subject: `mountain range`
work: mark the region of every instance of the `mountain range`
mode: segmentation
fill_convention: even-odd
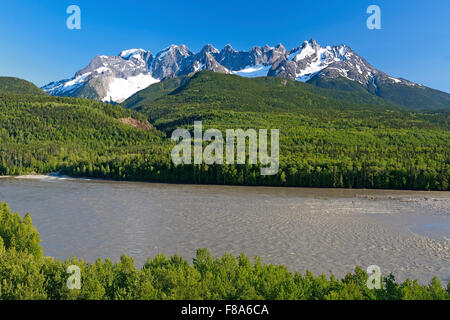
[[[227,44],[221,51],[209,44],[204,46],[199,52],[193,53],[186,45],[172,45],[154,55],[149,51],[141,49],[131,49],[122,51],[116,56],[99,55],[93,58],[88,66],[76,72],[73,78],[49,83],[41,88],[50,95],[88,98],[111,103],[120,103],[139,91],[155,83],[169,79],[191,75],[202,70],[206,70],[226,74],[233,74],[245,77],[254,77],[273,76],[310,83],[318,87],[369,93],[375,96],[383,98],[389,103],[416,110],[450,109],[450,95],[404,79],[393,77],[377,69],[346,45],[327,46],[323,47],[312,39],[289,51],[281,44],[275,46],[253,47],[248,51],[237,51]]]

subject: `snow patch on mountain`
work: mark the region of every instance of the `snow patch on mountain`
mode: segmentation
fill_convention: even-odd
[[[74,79],[69,81],[65,83],[63,87],[67,90],[72,87],[76,86],[84,82],[87,77],[92,73],[90,72],[83,74],[74,78]]]
[[[71,79],[62,80],[57,82],[53,82],[41,88],[41,89],[45,91],[51,95],[59,95],[63,96],[69,94],[84,85],[87,78],[92,74],[90,72],[77,76]]]
[[[125,50],[120,53],[119,56],[125,59],[135,58],[139,58],[140,56],[139,54],[145,53],[146,51],[142,49],[127,49],[129,50]]]
[[[267,74],[271,67],[270,65],[266,66],[262,65],[264,64],[258,64],[260,65],[253,66],[249,66],[241,70],[237,71],[233,71],[232,73],[239,76],[252,78],[253,77],[262,77],[267,76]]]
[[[391,79],[393,81],[395,82],[393,83],[399,83],[403,82],[399,79],[391,77],[388,78]]]
[[[309,42],[308,41],[302,49],[301,49],[299,53],[294,56],[293,61],[297,62],[303,59],[312,55],[316,54],[316,50],[311,46]]]
[[[305,82],[309,80],[318,73],[328,67],[335,62],[344,61],[349,58],[351,53],[347,51],[347,47],[345,46],[332,47],[328,46],[324,48],[317,44],[314,40],[304,42],[301,48],[290,55],[292,61],[296,63],[299,67],[295,73],[295,80]],[[347,77],[348,70],[343,69],[338,71],[344,76]],[[358,66],[360,72],[361,74],[362,72]]]
[[[152,84],[159,82],[159,80],[154,78],[150,75],[141,75],[130,77],[126,79],[119,78],[115,78],[110,82],[108,91],[101,101],[108,102],[122,102],[129,97],[139,91],[146,88]]]
[[[96,72],[100,74],[102,74],[108,71],[109,69],[108,67],[104,66],[102,67],[100,67],[96,69]]]

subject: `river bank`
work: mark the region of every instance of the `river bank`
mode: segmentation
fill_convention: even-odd
[[[250,256],[259,255],[266,263],[285,264],[290,270],[304,272],[307,268],[317,274],[322,273],[343,276],[357,265],[365,267],[375,264],[381,267],[383,274],[393,273],[398,279],[415,278],[426,284],[435,275],[444,281],[450,280],[450,192],[349,189],[328,189],[167,184],[91,180],[45,176],[0,179],[0,201],[8,201],[13,211],[30,212],[34,223],[40,231],[45,254],[63,259],[76,255],[89,261],[109,257],[116,261],[122,253],[134,257],[137,265],[142,265],[148,257],[161,253],[169,255],[177,253],[189,260],[197,248],[208,247],[215,257],[227,252],[237,255],[243,251]]]

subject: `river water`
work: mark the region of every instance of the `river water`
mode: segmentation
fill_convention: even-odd
[[[237,255],[244,251],[250,258],[257,254],[266,263],[284,264],[292,271],[334,274],[341,277],[358,265],[366,268],[370,265],[379,265],[383,274],[393,273],[399,280],[413,278],[427,284],[435,274],[443,281],[450,281],[450,192],[430,192],[379,190],[356,190],[185,185],[120,182],[37,176],[36,177],[0,178],[0,201],[8,202],[12,210],[24,214],[28,211],[40,233],[45,255],[65,259],[75,255],[88,261],[108,257],[115,261],[123,254],[133,256],[138,267],[160,252],[169,255],[176,253],[191,261],[197,248],[208,247],[213,256],[220,256],[227,252]]]

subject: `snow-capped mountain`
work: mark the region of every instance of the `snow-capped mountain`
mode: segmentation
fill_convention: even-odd
[[[123,50],[118,56],[110,56],[102,55],[94,57],[88,66],[78,71],[72,79],[64,80],[51,83],[41,88],[51,95],[85,97],[110,102],[120,102],[136,92],[154,83],[160,81],[152,77],[147,65],[154,60],[151,52],[140,49]]]
[[[377,91],[380,83],[388,83],[412,86],[419,86],[411,82],[401,79],[394,78],[375,68],[346,45],[330,46],[322,47],[312,38],[300,46],[288,51],[280,44],[274,47],[254,47],[247,51],[236,51],[229,44],[220,51],[210,44],[205,46],[197,53],[192,52],[184,45],[172,45],[154,55],[149,51],[141,49],[131,49],[123,51],[116,56],[110,56],[102,55],[94,57],[87,67],[77,72],[73,78],[47,84],[41,88],[51,95],[85,97],[110,102],[121,102],[135,93],[158,81],[189,74],[203,70],[239,75],[245,77],[275,76],[303,81],[325,77],[329,79],[342,78],[357,82],[371,91]]]
[[[309,41],[306,41],[299,47],[290,51],[287,59],[281,59],[272,65],[268,73],[269,76],[277,76],[306,82],[310,80],[314,77],[339,78],[345,78],[349,80],[357,82],[366,87],[373,87],[377,90],[377,83],[400,83],[406,85],[417,85],[413,83],[405,80],[392,77],[370,65],[367,61],[356,53],[349,47],[344,45],[321,47],[313,38]]]

